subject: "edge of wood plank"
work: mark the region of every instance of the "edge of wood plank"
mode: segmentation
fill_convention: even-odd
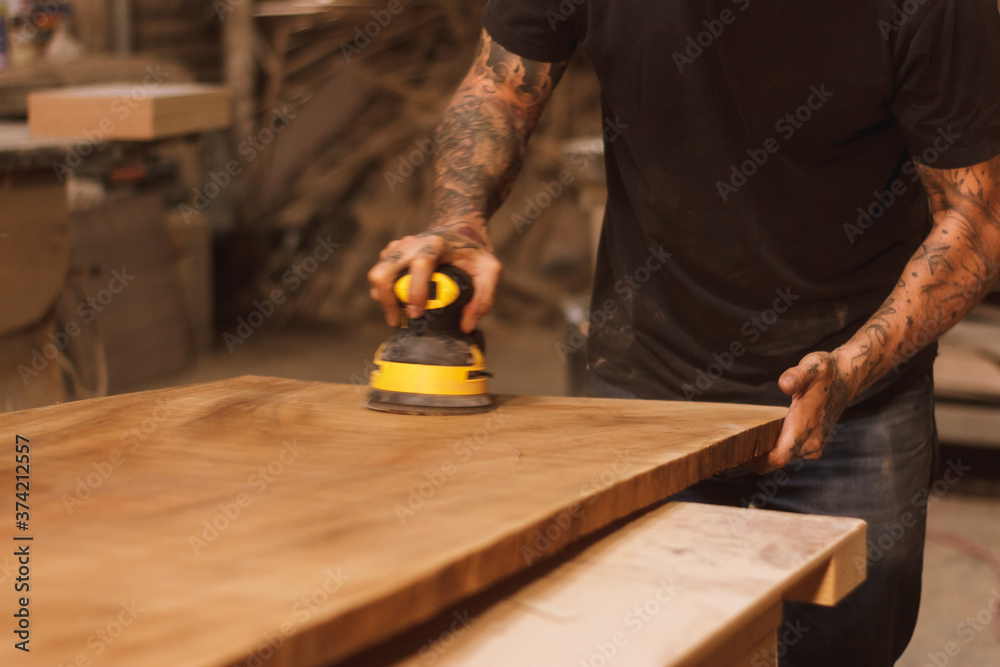
[[[865,578],[856,565],[858,555],[867,565],[867,525],[865,521],[855,518],[803,514],[798,516],[807,521],[817,518],[825,520],[834,519],[846,525],[851,525],[843,540],[816,553],[806,561],[801,574],[764,592],[759,600],[745,611],[744,616],[753,618],[770,613],[771,608],[784,602],[810,602],[827,606],[832,606],[857,587]],[[722,629],[691,649],[677,664],[689,667],[708,667],[720,651],[720,647],[731,643],[745,626],[739,626],[734,629],[730,626]],[[771,511],[746,509],[746,512]]]
[[[784,418],[778,417],[720,439],[697,454],[689,454],[671,462],[669,475],[666,463],[650,464],[643,469],[623,476],[607,487],[593,490],[570,503],[562,504],[542,518],[475,545],[461,561],[425,571],[408,582],[349,609],[316,614],[308,625],[300,627],[293,640],[276,647],[270,665],[318,665],[345,657],[375,643],[371,629],[377,627],[376,636],[386,637],[430,619],[440,610],[528,568],[531,564],[549,559],[571,544],[622,518],[645,509],[705,477],[772,449]],[[246,375],[223,380],[88,399],[89,405],[112,411],[141,394],[169,399],[174,395],[183,396],[190,387],[226,389],[236,401],[240,394],[302,390],[326,385],[350,389],[350,385]],[[43,420],[49,412],[66,408],[64,404],[0,415],[0,424],[23,424],[25,420]],[[250,655],[244,646],[227,664],[244,662]],[[331,649],[329,638],[331,632],[344,639]],[[607,403],[616,399],[555,399]],[[784,408],[766,408],[774,414],[782,413]],[[617,399],[632,405],[635,401]]]

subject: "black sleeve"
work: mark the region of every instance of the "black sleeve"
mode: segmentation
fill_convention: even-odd
[[[911,15],[896,7],[908,8],[911,3],[898,3],[879,25],[889,42],[894,64],[895,92],[891,109],[901,124],[911,155],[933,168],[952,169],[970,166],[987,160],[1000,153],[1000,13],[994,0],[917,0],[911,5],[918,7]]]
[[[577,40],[574,19],[577,12],[585,11],[585,0],[489,0],[482,17],[483,26],[492,38],[507,50],[521,57],[541,62],[562,62],[568,60],[575,49]]]

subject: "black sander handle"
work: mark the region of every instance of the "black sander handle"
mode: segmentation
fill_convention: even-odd
[[[417,336],[426,333],[438,333],[461,335],[461,322],[463,309],[473,297],[473,282],[468,273],[452,265],[442,264],[436,268],[429,281],[427,293],[427,302],[424,312],[420,317],[411,319],[409,327]],[[409,299],[410,273],[404,270],[399,276],[394,286],[394,292],[401,307],[404,311]]]

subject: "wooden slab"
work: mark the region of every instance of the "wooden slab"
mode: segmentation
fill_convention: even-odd
[[[61,89],[31,93],[28,98],[28,119],[31,135],[37,137],[75,137],[92,141],[123,140],[148,140],[224,128],[230,123],[229,92],[224,87],[201,84],[162,84],[146,82],[142,84],[113,84]]]
[[[775,631],[781,623],[781,600],[835,604],[864,579],[866,562],[865,523],[859,520],[670,502],[595,543],[548,574],[492,606],[478,617],[459,612],[463,624],[427,643],[418,654],[396,663],[397,667],[427,664],[431,655],[437,667],[574,667],[612,664],[633,667],[756,667],[774,664]],[[796,626],[790,622],[786,639],[795,639]],[[377,661],[365,660],[366,667],[376,667]]]
[[[199,666],[240,664],[315,665],[345,655],[425,619],[450,604],[556,552],[560,547],[718,471],[772,448],[785,409],[748,406],[563,398],[505,397],[495,413],[463,417],[417,417],[373,412],[360,407],[365,387],[246,377],[210,384],[90,400],[0,416],[0,438],[9,443],[0,467],[8,534],[13,533],[13,450],[16,433],[31,439],[31,525],[17,537],[32,536],[31,659],[57,665]],[[7,641],[0,649],[1,664],[26,664]],[[5,585],[0,603],[8,620],[14,607],[13,588]]]

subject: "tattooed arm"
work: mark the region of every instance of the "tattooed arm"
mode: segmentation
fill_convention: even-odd
[[[794,398],[776,447],[765,461],[760,460],[752,466],[758,472],[770,471],[798,458],[811,459],[819,458],[831,431],[848,403],[884,376],[938,338],[968,312],[996,283],[1000,269],[1000,155],[967,169],[940,170],[920,165],[920,176],[929,194],[934,221],[930,234],[906,266],[896,286],[881,307],[851,339],[831,353],[813,353],[805,356],[798,366],[785,372],[778,381],[782,390]]]
[[[508,195],[521,166],[526,144],[553,90],[564,71],[566,63],[542,63],[515,56],[495,42],[483,30],[474,63],[446,109],[435,135],[435,180],[432,217],[427,231],[392,242],[381,252],[380,261],[369,273],[372,297],[382,303],[389,325],[398,324],[399,314],[391,286],[399,272],[408,266],[412,276],[408,315],[418,317],[426,301],[426,285],[433,270],[440,263],[452,263],[471,275],[475,284],[474,297],[465,309],[461,328],[471,332],[479,318],[490,310],[501,269],[488,238],[487,222]]]

